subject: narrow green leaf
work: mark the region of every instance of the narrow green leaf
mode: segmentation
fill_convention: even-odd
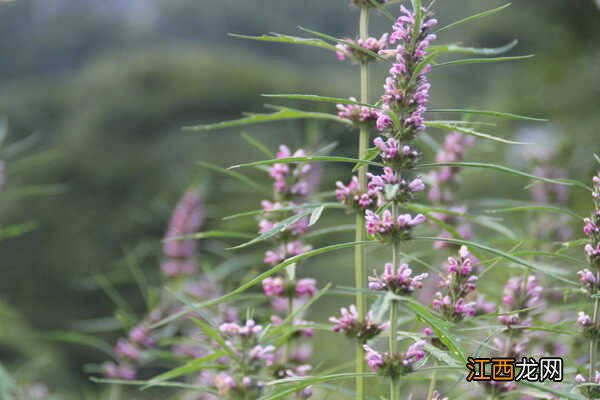
[[[413,42],[415,44],[419,37],[421,32],[421,28],[423,17],[423,11],[421,5],[421,0],[411,0],[414,15],[413,34],[412,33]]]
[[[249,241],[233,247],[229,248],[229,250],[235,250],[247,247],[257,243],[261,242],[270,238],[284,231],[292,225],[311,214],[312,210],[307,210],[309,211],[304,211],[291,216],[279,222],[272,228]]]
[[[347,104],[358,105],[368,107],[375,109],[380,109],[380,107],[378,106],[349,99],[316,95],[304,94],[262,94],[263,97],[276,98],[288,99],[293,100],[302,100],[307,101],[327,103],[342,104]]]
[[[320,32],[305,28],[300,27],[300,29],[308,33],[310,33],[318,37],[349,46],[358,51],[365,53],[374,58],[387,63],[390,63],[390,60],[387,59],[372,51],[371,51],[352,42],[334,37]]]
[[[261,142],[256,139],[250,135],[246,133],[242,133],[241,135],[244,140],[254,147],[259,151],[268,157],[272,158],[276,155],[266,146]]]
[[[323,205],[322,205],[317,208],[314,209],[311,214],[309,222],[309,227],[312,226],[317,223],[321,216],[325,208]]]
[[[178,377],[196,373],[211,366],[209,363],[217,360],[226,354],[222,350],[208,355],[192,360],[181,366],[154,377],[147,382],[144,388],[156,386],[167,381]]]
[[[513,255],[503,251],[484,245],[475,242],[459,239],[455,239],[436,237],[428,237],[420,236],[414,238],[416,240],[441,241],[459,245],[464,245],[476,248],[501,257],[514,263],[522,266],[532,271],[544,274],[552,277],[557,280],[567,283],[573,286],[579,286],[578,283],[562,276],[552,273]]]
[[[515,212],[538,211],[550,212],[560,214],[567,215],[578,219],[582,219],[584,218],[573,211],[568,209],[554,206],[534,204],[519,206],[497,209],[489,210],[485,210],[486,213],[490,213],[495,214],[500,213]]]
[[[428,52],[447,53],[459,53],[481,55],[499,55],[507,52],[511,50],[518,44],[518,40],[515,39],[506,45],[494,48],[488,48],[466,47],[461,46],[457,44],[453,44],[436,46],[431,46],[427,48]]]
[[[37,228],[37,223],[32,221],[25,223],[12,225],[4,227],[0,227],[0,241],[6,240],[12,238],[20,236],[33,230]]]
[[[197,164],[209,170],[223,174],[233,178],[247,185],[253,189],[263,192],[269,190],[264,186],[256,182],[244,175],[238,172],[232,171],[230,169],[224,168],[214,164],[202,161],[198,161]]]
[[[353,163],[370,164],[368,165],[382,166],[382,164],[367,160],[363,160],[345,157],[333,156],[308,156],[304,157],[290,157],[258,161],[230,166],[229,169],[252,167],[264,165],[268,165],[288,163],[315,162],[332,162]]]
[[[371,5],[378,10],[379,14],[380,13],[389,20],[393,23],[397,22],[396,21],[396,19],[385,7],[385,6],[378,1],[374,0],[369,0]]]
[[[527,59],[534,57],[534,55],[530,54],[529,55],[513,56],[500,57],[478,58],[461,59],[444,62],[434,64],[433,67],[437,67],[455,65],[475,64],[486,63],[492,63],[518,60]]]
[[[511,5],[511,2],[502,6],[482,12],[473,15],[459,20],[449,24],[437,30],[437,32],[442,32],[461,25],[478,19],[492,15],[496,13],[505,9]]]
[[[93,348],[102,352],[111,357],[114,357],[113,351],[111,346],[107,343],[100,339],[94,335],[91,335],[74,332],[53,332],[44,336],[49,340],[56,341],[73,344],[81,345],[87,347]]]
[[[238,358],[231,348],[226,343],[224,339],[218,331],[207,323],[199,319],[194,317],[190,317],[194,324],[200,328],[204,334],[216,342],[228,356],[235,360]]]
[[[368,378],[376,377],[376,373],[338,373],[340,374],[335,374],[319,376],[310,376],[289,378],[273,381],[266,383],[265,386],[269,386],[293,384],[292,386],[268,395],[262,397],[258,400],[275,400],[282,399],[293,393],[297,392],[308,386],[315,385],[326,382],[351,379],[361,376]]]
[[[437,128],[450,131],[457,131],[469,135],[498,142],[509,144],[516,144],[523,145],[528,143],[519,142],[501,138],[490,134],[480,132],[470,129],[461,127],[453,124],[449,124],[439,121],[426,121],[425,125],[430,128]]]
[[[192,308],[188,308],[178,313],[176,313],[158,322],[151,327],[154,328],[165,325],[186,315],[195,310],[220,304],[227,301],[244,292],[250,288],[260,283],[268,277],[280,271],[290,265],[298,263],[298,262],[321,254],[353,247],[360,245],[373,245],[378,243],[371,241],[359,241],[357,242],[351,242],[332,245],[313,250],[287,259],[259,275],[230,292],[218,298],[197,304]]]
[[[409,298],[403,298],[406,302],[408,307],[433,329],[442,343],[444,343],[451,353],[460,358],[460,361],[465,362],[467,357],[465,352],[458,342],[453,334],[449,330],[451,324],[434,315],[431,311],[421,304]]]
[[[469,162],[449,162],[447,163],[441,163],[421,164],[416,168],[426,168],[447,166],[456,167],[467,167],[489,169],[507,173],[514,175],[528,178],[537,181],[554,184],[568,186],[576,186],[591,191],[593,190],[578,180],[564,179],[552,179],[538,176],[499,165],[487,163]]]
[[[480,115],[495,117],[504,118],[515,120],[521,120],[543,122],[547,122],[547,119],[525,116],[509,113],[493,111],[485,110],[463,109],[432,109],[427,112],[441,112],[458,113]]]
[[[347,207],[340,203],[326,202],[328,203],[308,203],[287,207],[283,207],[273,212],[281,212],[290,211],[311,209],[315,209],[322,206],[327,209],[335,208],[342,209],[346,209]],[[259,210],[255,210],[239,213],[234,214],[221,218],[224,220],[230,220],[243,217],[255,216],[264,214],[266,212],[261,209]]]
[[[218,238],[248,239],[256,237],[253,233],[242,232],[236,231],[212,230],[212,231],[199,232],[194,234],[177,237],[174,237],[166,239],[163,241],[178,240],[190,240],[195,239]]]
[[[275,112],[267,114],[253,113],[245,113],[245,117],[240,119],[203,125],[184,127],[183,129],[187,131],[205,131],[229,128],[261,123],[265,123],[284,120],[305,119],[322,119],[334,121],[348,125],[353,123],[346,119],[340,118],[335,115],[325,113],[304,111],[286,107],[272,106],[264,106],[275,110]]]
[[[209,393],[217,394],[216,390],[212,388],[202,385],[182,383],[183,382],[162,382],[151,385],[158,387],[165,387],[174,388],[187,389]],[[133,386],[142,386],[147,385],[150,381],[140,380],[129,380],[109,379],[93,377],[89,379],[93,382],[100,383]],[[216,366],[212,366],[213,368]]]
[[[306,38],[274,33],[270,35],[253,36],[238,34],[229,34],[229,36],[237,38],[258,41],[272,42],[290,44],[303,45],[321,48],[335,52],[338,51],[336,47],[322,40],[313,38]]]

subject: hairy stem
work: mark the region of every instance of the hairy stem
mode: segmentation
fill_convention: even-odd
[[[432,377],[431,378],[427,396],[427,400],[432,400],[435,390],[436,383],[437,383],[436,371],[435,369],[432,373]],[[436,364],[434,361],[434,366],[435,368]]]
[[[595,382],[595,375],[597,359],[597,354],[598,340],[595,336],[590,340],[589,351],[589,376],[588,382]],[[594,304],[593,321],[596,328],[599,326],[600,318],[600,299],[595,297]],[[600,271],[596,273],[596,278],[600,280]]]
[[[361,321],[364,321],[366,313],[366,296],[364,291],[366,287],[366,273],[364,247],[359,245],[355,247],[355,274],[356,296],[356,304]],[[356,354],[356,371],[358,375],[356,379],[356,396],[357,400],[364,400],[366,396],[363,374],[365,370],[364,351],[362,347],[362,343],[358,343]],[[368,64],[363,62],[360,68],[360,76],[361,102],[368,102],[369,86],[369,77]],[[360,128],[359,140],[358,159],[365,159],[368,146],[369,134],[368,128],[363,123]],[[365,6],[361,8],[360,17],[360,38],[368,38],[369,8]],[[356,218],[356,241],[361,242],[365,240],[366,236],[364,216],[359,213]],[[359,168],[358,174],[361,193],[366,191],[366,180],[367,166],[364,165]]]
[[[398,312],[398,300],[392,300],[390,306],[389,350],[391,356],[394,356],[397,352],[397,334],[398,330],[397,326]],[[399,379],[396,377],[392,377],[390,384],[390,400],[399,400]]]

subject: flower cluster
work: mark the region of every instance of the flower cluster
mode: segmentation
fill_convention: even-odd
[[[215,376],[214,384],[220,396],[235,394],[239,398],[259,397],[262,391],[263,383],[258,377],[263,368],[273,365],[275,357],[275,347],[271,345],[263,345],[259,343],[259,335],[263,330],[262,326],[257,324],[254,320],[250,319],[242,325],[232,322],[222,324],[219,329],[227,339],[225,343],[228,353],[235,355],[234,364],[239,363],[240,365],[227,372],[222,372]]]
[[[274,199],[262,201],[263,214],[259,222],[259,234],[277,230],[277,234],[270,237],[273,247],[266,252],[263,261],[265,265],[272,266],[280,263],[286,259],[310,251],[311,247],[303,242],[301,238],[308,230],[309,221],[307,217],[302,217],[302,205],[306,203],[308,197],[315,189],[318,183],[318,171],[313,164],[301,163],[286,164],[278,163],[269,168],[269,174],[274,181]],[[280,315],[290,315],[317,292],[316,280],[309,278],[298,278],[298,271],[300,264],[296,263],[291,269],[287,269],[285,275],[276,275],[268,277],[262,281],[263,292],[270,302],[272,311],[271,322],[274,326],[281,325],[284,320]],[[289,322],[297,329],[297,334],[290,335],[276,353],[269,352],[269,364],[276,379],[304,376],[311,368],[307,363],[312,349],[308,343],[297,343],[299,339],[310,339],[313,335],[312,329],[306,326],[308,322],[302,320],[300,315],[294,315],[294,320]],[[298,150],[293,153],[287,146],[281,144],[276,158],[305,157],[307,153],[303,150]],[[310,387],[295,394],[299,398],[307,398],[313,393]],[[281,226],[282,221],[286,221],[286,226]]]
[[[412,269],[406,264],[400,264],[396,270],[392,263],[386,263],[385,265],[383,274],[378,276],[375,271],[374,276],[369,276],[369,289],[376,291],[389,291],[398,295],[404,295],[412,293],[415,290],[423,287],[423,280],[429,276],[426,272],[412,277]]]
[[[185,240],[177,239],[197,232],[201,225],[203,218],[203,212],[199,195],[195,190],[190,190],[185,193],[175,208],[165,235],[163,248],[164,260],[161,267],[164,275],[169,277],[187,275],[191,275],[196,271],[197,265],[195,256],[196,244],[195,240]]]
[[[424,340],[420,340],[410,345],[405,354],[397,354],[381,353],[375,350],[368,345],[364,345],[365,354],[365,358],[369,367],[375,372],[381,375],[394,378],[405,375],[413,370],[413,366],[425,357],[424,347],[426,343]]]
[[[370,193],[377,193],[381,199],[380,204],[391,202],[398,203],[404,203],[409,201],[413,198],[413,194],[425,190],[425,185],[420,177],[408,181],[402,178],[399,173],[390,167],[384,167],[382,175],[366,174],[369,178],[369,182],[367,187]]]
[[[577,374],[575,377],[575,383],[579,385],[586,385],[579,388],[586,396],[589,399],[594,399],[600,397],[600,386],[596,386],[600,384],[600,372],[595,370],[595,374],[592,381],[590,382],[581,374]]]
[[[374,37],[351,39],[349,38],[343,39],[343,43],[338,44],[336,47],[338,60],[343,61],[347,59],[354,62],[361,63],[367,63],[377,59],[370,53],[378,54],[387,48],[388,38],[388,34],[384,34],[378,39]]]
[[[384,87],[385,92],[382,98],[382,108],[377,120],[377,128],[381,131],[397,131],[402,140],[409,140],[415,137],[418,132],[424,129],[424,122],[423,115],[425,111],[430,85],[425,74],[431,70],[431,65],[421,65],[427,53],[426,49],[436,36],[428,32],[437,22],[424,11],[420,27],[415,27],[415,14],[402,6],[401,8],[402,14],[397,20],[390,38],[391,43],[400,42],[394,50],[389,52],[395,56],[395,61],[390,71],[390,75],[386,80]],[[398,117],[398,121],[394,121],[393,115]]]
[[[376,235],[383,240],[389,240],[393,241],[400,240],[409,240],[412,228],[426,221],[426,217],[422,214],[418,214],[414,217],[409,214],[402,214],[395,218],[393,216],[391,210],[384,210],[381,216],[370,210],[366,210],[365,217],[367,232],[371,235]]]
[[[339,118],[347,119],[355,124],[375,122],[377,118],[377,114],[376,110],[370,107],[362,105],[356,104],[337,104],[338,114]],[[350,97],[350,101],[357,102],[355,97]]]
[[[177,240],[177,238],[197,232],[201,227],[203,220],[203,209],[200,197],[195,190],[188,190],[182,197],[176,206],[171,217],[167,230],[163,247],[164,258],[161,267],[164,276],[171,279],[182,279],[181,286],[185,292],[187,287],[193,291],[192,286],[197,287],[197,282],[191,280],[197,269],[196,252],[196,242],[192,240]],[[159,306],[149,312],[147,316],[135,326],[130,329],[127,336],[118,339],[113,350],[116,362],[108,362],[104,364],[103,368],[105,377],[114,379],[131,380],[136,378],[139,366],[142,361],[144,350],[154,348],[157,342],[149,326],[161,319],[162,313]]]
[[[585,235],[589,238],[590,242],[586,244],[584,248],[590,262],[591,266],[600,269],[600,193],[600,173],[593,178],[593,198],[595,207],[590,218],[584,219],[584,228],[583,228]]]
[[[362,210],[373,209],[379,206],[379,197],[377,192],[370,190],[363,192],[360,191],[360,185],[357,177],[353,176],[347,187],[343,182],[339,181],[336,182],[336,192],[335,190],[336,197],[339,201],[346,205],[354,207],[355,209]]]
[[[373,143],[380,151],[379,155],[384,165],[389,166],[395,169],[408,170],[413,169],[420,156],[419,151],[406,144],[402,144],[396,139],[392,137],[385,140],[380,137],[373,139]]]
[[[372,312],[369,312],[366,316],[364,321],[360,321],[358,312],[356,306],[351,305],[347,308],[341,308],[341,316],[337,317],[330,317],[330,322],[334,323],[333,331],[337,333],[344,333],[347,337],[356,339],[364,343],[380,334],[383,330],[387,329],[389,325],[388,323],[378,324],[373,320]]]
[[[439,285],[441,290],[435,293],[433,304],[434,309],[442,314],[446,319],[456,322],[460,321],[467,317],[471,317],[475,315],[477,310],[477,301],[472,301],[472,295],[476,289],[477,278],[475,265],[477,261],[469,252],[467,246],[462,246],[459,251],[459,258],[449,257],[445,268],[446,272],[441,278]]]
[[[504,288],[502,302],[503,306],[501,310],[502,315],[497,318],[502,324],[510,328],[513,325],[529,325],[531,322],[529,315],[533,309],[541,307],[542,294],[543,288],[538,284],[535,276],[531,275],[526,280],[521,277],[511,277],[508,281]]]
[[[299,197],[303,198],[311,193],[314,188],[312,176],[314,172],[312,165],[307,163],[275,163],[269,169],[269,174],[274,181],[273,187],[276,193],[280,196],[282,200],[292,200]],[[306,151],[300,149],[293,153],[286,145],[281,145],[276,155],[277,159],[294,158],[307,157]]]
[[[292,297],[305,298],[311,298],[317,293],[316,280],[311,278],[305,278],[295,281],[291,280],[287,280],[283,277],[279,276],[269,277],[263,280],[262,284],[264,293],[268,297],[283,297],[288,298]]]

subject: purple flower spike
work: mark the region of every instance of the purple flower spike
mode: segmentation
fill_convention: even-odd
[[[341,317],[330,317],[329,320],[334,324],[333,331],[337,333],[343,333],[350,338],[355,338],[361,342],[365,342],[377,336],[382,331],[388,328],[389,324],[390,323],[378,324],[373,320],[372,312],[367,313],[364,321],[360,322],[357,307],[351,304],[348,308],[341,308]]]
[[[379,369],[385,365],[382,355],[367,345],[364,345],[363,347],[365,351],[365,358],[369,367],[374,371],[372,372],[378,372]]]
[[[412,271],[407,264],[401,264],[396,270],[391,263],[385,263],[384,272],[380,277],[376,275],[368,277],[369,283],[369,289],[377,291],[389,291],[396,294],[403,295],[411,293],[415,290],[423,287],[423,280],[429,276],[426,272],[412,277]]]
[[[343,61],[347,59],[353,62],[362,63],[367,63],[375,60],[377,58],[367,52],[378,54],[387,48],[388,34],[384,34],[378,39],[373,37],[353,39],[347,38],[343,41],[347,43],[341,43],[336,46],[338,51],[336,53],[338,60]],[[362,49],[366,50],[369,52],[362,51]]]
[[[401,5],[401,15],[394,24],[393,31],[390,37],[390,43],[400,42],[394,51],[384,51],[385,54],[395,55],[395,60],[389,72],[390,76],[386,80],[384,87],[385,92],[382,98],[382,107],[377,122],[377,128],[381,131],[392,130],[395,134],[397,130],[403,140],[412,140],[418,132],[424,129],[424,118],[430,85],[425,75],[430,71],[431,67],[428,63],[417,71],[416,66],[420,64],[426,55],[426,49],[436,36],[427,32],[438,22],[425,13],[417,36],[413,37],[415,29],[415,14]],[[397,115],[400,127],[395,125],[389,114]]]

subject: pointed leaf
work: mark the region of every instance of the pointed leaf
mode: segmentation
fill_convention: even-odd
[[[505,9],[511,5],[511,2],[502,6],[492,9],[479,13],[473,15],[454,22],[441,28],[436,31],[438,32],[442,32],[469,22],[476,20],[480,18],[486,17],[494,14]]]
[[[348,125],[353,123],[347,120],[328,113],[312,112],[304,111],[286,107],[274,106],[267,106],[277,111],[269,114],[251,113],[244,114],[247,116],[240,119],[216,123],[203,125],[184,127],[183,129],[187,131],[205,131],[229,128],[255,124],[272,122],[284,120],[305,119],[322,119],[334,121]]]

